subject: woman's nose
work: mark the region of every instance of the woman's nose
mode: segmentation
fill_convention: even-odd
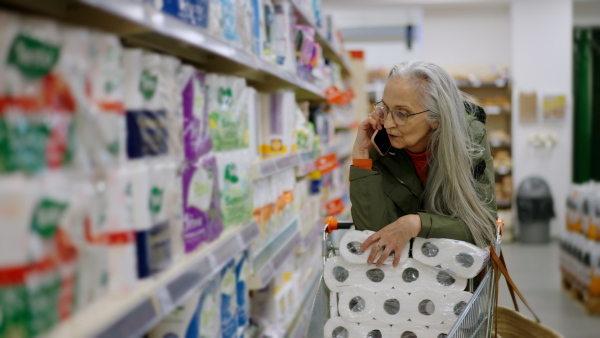
[[[386,129],[390,129],[396,127],[396,124],[394,120],[393,119],[391,111],[390,113],[386,114],[386,116],[384,122],[384,126]]]

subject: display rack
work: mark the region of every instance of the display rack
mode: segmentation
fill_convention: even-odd
[[[294,74],[264,60],[233,45],[229,42],[213,36],[207,31],[189,25],[171,16],[132,0],[57,0],[39,1],[25,0],[0,0],[1,3],[45,14],[68,22],[101,29],[118,34],[127,42],[168,53],[198,64],[202,67],[211,71],[236,75],[246,78],[250,84],[260,90],[270,90],[288,88],[294,90],[299,100],[325,101],[324,89],[302,79]],[[325,57],[341,64],[345,74],[349,76],[349,67],[344,57],[333,49],[317,29],[318,41],[324,45]]]
[[[329,59],[337,63],[342,66],[344,74],[348,76],[350,75],[350,70],[349,61],[347,57],[341,56],[344,54],[337,52],[331,42],[327,40],[319,27],[311,20],[309,15],[305,13],[303,9],[297,5],[294,1],[291,1],[292,7],[294,11],[297,16],[297,23],[303,25],[312,27],[315,31],[315,39],[321,46],[323,50],[323,54],[326,59]]]
[[[302,242],[298,226],[298,217],[288,221],[288,222],[282,230],[260,249],[252,255],[253,267],[253,272],[248,281],[248,287],[251,289],[260,289],[266,286],[279,271],[288,258],[293,255],[295,251]]]
[[[142,1],[124,0],[0,0],[0,4],[6,7],[51,17],[63,22],[98,29],[117,34],[129,46],[139,46],[179,57],[183,60],[208,71],[234,75],[245,78],[249,84],[261,91],[269,91],[286,88],[294,91],[298,100],[325,101],[324,89],[300,78],[295,74],[269,62],[207,32],[147,6]],[[132,292],[121,297],[106,297],[79,311],[50,331],[46,337],[138,337],[144,335],[171,312],[197,289],[215,277],[229,261],[250,247],[251,242],[259,236],[260,231],[257,223],[252,222],[242,227],[227,229],[215,242],[204,245],[194,252],[177,259],[171,267],[155,276],[139,281]],[[249,280],[249,287],[253,289],[264,287],[279,272],[286,261],[301,245],[306,248],[317,239],[323,228],[320,223],[304,238],[300,235],[297,218],[288,221],[279,234],[252,255],[253,273]],[[341,158],[349,156],[350,152],[339,143],[333,147],[311,151],[298,152],[258,162],[252,168],[253,179],[265,178],[286,169],[295,168],[305,176],[316,169],[315,159],[318,152],[335,153]],[[324,57],[339,64],[345,76],[350,76],[349,62],[343,53],[338,51],[322,32],[295,3],[291,1],[299,23],[309,25],[315,29],[317,42],[321,43]],[[307,315],[303,309],[301,317],[306,319]],[[313,292],[314,285],[306,296]]]
[[[79,312],[73,317],[57,326],[48,336],[52,338],[75,337],[96,337],[100,338],[119,337],[138,337],[144,334],[172,311],[179,304],[195,290],[214,277],[222,268],[228,262],[249,247],[250,243],[259,236],[259,227],[254,221],[241,228],[230,228],[216,241],[203,247],[179,259],[168,269],[151,278],[139,282],[135,290],[125,297],[106,298],[95,303]]]
[[[316,274],[316,275],[306,293],[302,299],[304,300],[299,309],[295,319],[291,327],[288,331],[287,337],[294,338],[301,338],[305,336],[305,332],[309,322],[310,318],[311,311],[313,304],[322,276],[321,269],[319,269]]]

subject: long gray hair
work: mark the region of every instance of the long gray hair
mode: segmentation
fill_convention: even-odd
[[[494,236],[493,226],[495,222],[494,216],[485,205],[493,196],[485,196],[484,184],[478,183],[472,174],[471,169],[475,160],[482,158],[484,150],[474,139],[468,120],[461,94],[449,74],[442,68],[434,64],[422,61],[411,61],[397,65],[391,71],[387,79],[401,78],[409,83],[418,93],[424,107],[430,111],[427,115],[428,122],[436,127],[432,133],[428,148],[430,152],[427,182],[424,193],[425,209],[428,212],[460,219],[465,223],[471,232],[478,246],[483,247],[493,242]]]

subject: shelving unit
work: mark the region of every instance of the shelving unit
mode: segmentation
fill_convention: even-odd
[[[259,235],[259,229],[254,221],[241,228],[230,228],[216,241],[197,250],[177,260],[171,267],[154,277],[141,281],[135,291],[125,297],[106,298],[79,312],[73,317],[56,327],[48,336],[52,338],[75,337],[140,337],[165,317],[195,289],[201,286],[219,273],[223,266],[241,252],[249,247],[250,243]]]
[[[169,15],[145,5],[142,1],[126,0],[0,0],[0,7],[50,17],[62,23],[69,23],[88,28],[97,29],[118,35],[126,45],[146,48],[181,58],[186,63],[211,72],[233,75],[245,78],[249,84],[258,90],[267,92],[279,89],[290,89],[295,92],[297,101],[325,102],[325,89],[299,78],[295,73],[283,69],[199,28],[191,26]],[[146,333],[164,318],[196,290],[215,277],[229,261],[251,246],[260,233],[259,226],[253,221],[242,227],[227,229],[215,242],[203,245],[195,251],[180,258],[166,270],[154,276],[138,282],[133,292],[121,297],[107,297],[79,311],[47,333],[47,337],[139,337]],[[257,251],[252,253],[252,274],[248,282],[250,289],[263,288],[280,270],[285,263],[300,246],[305,250],[320,237],[322,226],[320,220],[306,236],[300,236],[297,218],[288,221],[282,228],[279,234]],[[312,151],[298,152],[257,162],[252,167],[252,176],[254,180],[268,177],[286,169],[297,168],[297,176],[305,176],[316,169],[315,161],[318,155],[336,154],[338,158],[350,157],[351,151],[347,144],[340,143]],[[350,68],[347,56],[341,52],[328,40],[323,32],[296,3],[290,0],[293,9],[298,18],[298,23],[315,28],[317,42],[322,46],[324,57],[341,65],[344,76],[350,76]],[[306,300],[295,322],[306,321],[310,301]],[[304,298],[310,299],[318,283],[316,279]],[[302,325],[295,324],[293,331],[294,336],[302,335]]]

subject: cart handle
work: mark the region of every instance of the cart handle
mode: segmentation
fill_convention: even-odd
[[[326,218],[325,223],[325,230],[328,234],[335,230],[344,229],[349,229],[354,225],[354,221],[341,221],[336,218],[330,216]]]

